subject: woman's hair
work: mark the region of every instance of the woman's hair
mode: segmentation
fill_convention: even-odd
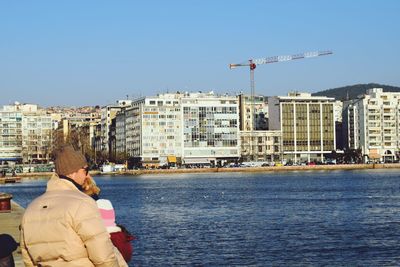
[[[96,184],[93,178],[89,176],[84,182],[83,186],[82,184],[83,192],[86,194],[93,197],[94,196],[98,196],[100,192],[100,189]]]

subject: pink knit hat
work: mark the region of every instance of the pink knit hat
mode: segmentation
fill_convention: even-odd
[[[116,226],[115,221],[115,212],[111,202],[109,200],[105,199],[100,199],[96,201],[98,207],[102,218],[104,222],[106,227],[114,227]]]

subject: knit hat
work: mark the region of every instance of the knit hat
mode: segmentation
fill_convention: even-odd
[[[110,228],[116,227],[115,220],[115,212],[111,202],[109,200],[105,199],[100,199],[96,201],[98,207],[102,218],[107,229]]]
[[[55,165],[56,173],[59,175],[68,175],[73,173],[86,166],[87,166],[87,162],[85,158],[82,154],[81,152],[77,151],[69,144],[62,146],[56,153]]]

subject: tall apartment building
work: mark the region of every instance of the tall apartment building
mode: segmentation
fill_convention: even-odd
[[[125,115],[126,115],[125,109],[124,109],[117,113],[115,120],[116,118],[116,128],[115,132],[116,136],[116,158],[119,158],[125,156],[126,150],[126,119]]]
[[[105,153],[109,153],[110,147],[109,137],[111,128],[112,119],[114,119],[119,111],[120,111],[125,107],[130,106],[132,102],[131,100],[119,100],[113,105],[108,105],[101,108],[101,151]]]
[[[137,164],[141,163],[145,166],[155,166],[164,165],[170,163],[176,163],[182,159],[182,111],[180,105],[181,101],[178,94],[162,94],[155,97],[145,97],[135,100],[130,107],[125,109],[125,126],[126,152],[129,157],[133,159],[133,164]]]
[[[354,149],[361,149],[365,160],[378,160],[386,162],[392,162],[400,159],[400,93],[384,92],[380,87],[367,90],[366,94],[357,99],[346,102],[345,105],[344,121],[346,125],[347,147]]]
[[[268,98],[269,114],[269,130],[280,130],[282,133],[282,148],[283,160],[297,162],[324,161],[323,155],[335,150],[336,135],[335,130],[334,98],[312,96],[308,93],[289,93],[288,96],[277,96]]]
[[[184,94],[181,99],[182,100],[183,120],[183,155],[185,164],[208,163],[212,165],[220,165],[227,161],[237,160],[240,156],[239,116],[238,103],[238,98],[233,96],[215,96],[213,92],[205,94],[199,93]]]
[[[146,98],[142,98],[133,102],[132,106],[125,108],[125,150],[126,154],[129,159],[133,159],[134,160],[129,162],[133,165],[137,165],[141,162],[142,146],[142,136],[141,132],[142,126],[142,119],[143,109],[146,102]],[[122,140],[118,142],[124,142]]]
[[[3,106],[0,112],[0,161],[11,161],[22,162],[22,113],[20,110],[16,110],[15,106]]]
[[[145,165],[159,165],[179,163],[191,165],[196,164],[204,164],[217,165],[226,160],[237,160],[240,155],[240,147],[238,142],[239,132],[238,101],[236,97],[218,96],[211,93],[191,93],[161,94],[155,97],[145,97],[134,101],[130,107],[125,109],[126,149],[128,155],[136,159],[136,163],[140,162]]]
[[[44,163],[49,161],[52,150],[51,151],[52,137],[52,120],[51,115],[42,110],[38,110],[36,105],[31,105],[28,108],[26,104],[22,112],[23,116],[22,123],[22,131],[23,139],[22,148],[23,146],[22,154],[24,163]]]
[[[49,161],[51,151],[52,129],[52,121],[51,116],[41,109],[38,109],[37,105],[29,104],[21,104],[17,102],[13,105],[5,105],[0,112],[0,161],[13,161],[27,163],[40,163]]]

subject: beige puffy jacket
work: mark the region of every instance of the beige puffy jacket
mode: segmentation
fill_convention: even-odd
[[[73,183],[64,179],[60,179],[55,174],[48,182],[46,192],[31,203],[27,208],[23,217],[21,225],[21,249],[24,262],[26,266],[67,266],[71,267],[78,266],[86,267],[95,266],[111,266],[115,267],[127,265],[118,251],[113,245],[107,232],[102,220],[98,209],[94,200],[77,189]]]

